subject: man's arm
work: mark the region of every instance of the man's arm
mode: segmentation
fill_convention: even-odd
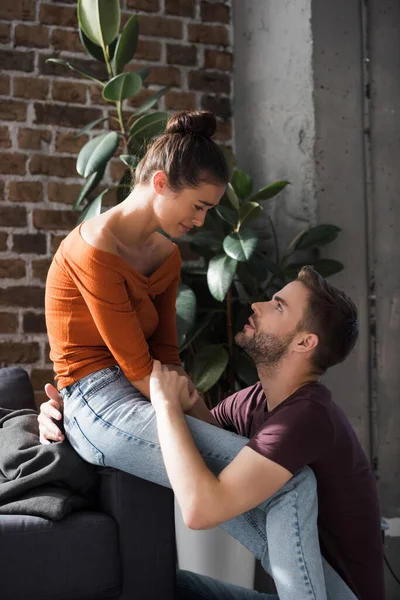
[[[186,393],[183,383],[177,382],[176,376],[166,374],[159,364],[155,362],[150,387],[152,400],[156,413],[159,437],[164,461],[171,484],[180,506],[185,523],[192,529],[206,529],[216,526],[253,508],[271,496],[293,476],[288,470],[247,447],[243,448],[234,460],[216,477],[207,467],[195,445],[180,405],[179,395]]]

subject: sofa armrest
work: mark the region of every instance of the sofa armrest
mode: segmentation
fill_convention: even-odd
[[[37,410],[34,398],[34,393],[28,373],[21,367],[6,367],[0,368],[0,407],[14,410],[27,408]]]
[[[99,497],[101,509],[114,518],[117,524],[119,537],[119,547],[122,570],[122,593],[119,600],[153,600],[157,599],[171,600],[175,598],[176,555],[175,538],[173,492],[168,489],[118,470],[109,468],[99,468],[100,482]]]

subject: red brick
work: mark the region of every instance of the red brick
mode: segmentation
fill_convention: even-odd
[[[215,139],[218,140],[224,141],[228,140],[228,141],[232,139],[232,123],[229,121],[217,121],[217,127],[215,135]]]
[[[145,101],[155,93],[155,90],[145,89],[147,88],[142,88],[139,92],[132,97],[127,100],[128,104],[135,107],[141,106]],[[157,104],[153,107],[156,108]]]
[[[10,79],[8,75],[0,75],[0,95],[9,95],[10,91]]]
[[[44,307],[44,288],[36,286],[25,286],[21,285],[19,286],[10,286],[6,288],[0,289],[0,305],[7,306],[29,307],[36,308],[40,308]]]
[[[10,42],[10,38],[11,26],[8,24],[4,23],[0,23],[0,43],[2,44],[6,44]]]
[[[47,150],[52,136],[51,131],[47,130],[26,128],[20,128],[18,132],[18,144],[20,148],[24,149],[43,150]]]
[[[138,60],[154,61],[159,61],[161,57],[161,46],[160,42],[151,40],[147,40],[139,39],[137,47],[135,54],[135,59]]]
[[[112,160],[109,167],[110,171],[110,176],[113,181],[119,181],[124,173],[126,168],[126,166],[119,160]]]
[[[165,96],[165,105],[168,110],[175,110],[196,109],[196,98],[193,93],[173,91],[169,91]]]
[[[35,103],[34,106],[36,115],[35,124],[43,124],[61,126],[75,128],[81,128],[89,123],[102,117],[103,115],[102,110],[86,107],[80,107],[64,105],[45,104]]]
[[[52,81],[52,96],[53,100],[57,100],[63,102],[85,104],[86,102],[86,96],[87,86],[83,84],[77,83],[72,84],[66,81]]]
[[[0,153],[0,174],[11,174],[24,175],[26,171],[26,161],[27,157],[23,154],[15,153]]]
[[[195,15],[196,2],[193,0],[165,0],[165,13],[185,17],[194,17]]]
[[[132,8],[136,10],[141,10],[147,12],[159,12],[159,0],[127,0],[127,9]]]
[[[33,224],[36,229],[53,230],[70,230],[76,226],[77,217],[77,213],[73,212],[70,210],[49,210],[45,209],[43,210],[37,209],[33,211]]]
[[[62,29],[53,29],[51,36],[51,41],[53,48],[57,51],[80,52],[85,52],[80,39],[79,35],[77,31],[66,30]]]
[[[30,48],[33,47],[47,48],[49,44],[49,31],[47,27],[39,25],[31,25],[17,24],[15,28],[14,38],[15,46],[25,46]]]
[[[181,74],[180,69],[176,67],[152,66],[149,74],[146,80],[146,84],[153,84],[165,86],[168,85],[179,87],[181,84]]]
[[[45,175],[59,177],[77,177],[76,168],[76,162],[74,158],[70,157],[50,156],[36,154],[31,157],[29,168],[31,174]]]
[[[16,313],[6,312],[0,312],[0,333],[6,334],[11,333],[15,333],[18,328],[18,316]]]
[[[0,70],[10,70],[17,71],[32,72],[34,67],[34,52],[25,52],[14,50],[8,50],[2,49],[0,52]]]
[[[37,278],[44,282],[46,281],[47,274],[51,263],[52,258],[42,258],[44,259],[36,260],[32,261],[32,271],[33,277]]]
[[[27,116],[27,104],[20,102],[12,100],[1,100],[0,105],[0,120],[19,121],[25,121]]]
[[[0,259],[0,278],[4,278],[19,279],[25,277],[26,273],[26,264],[24,260],[20,259]]]
[[[201,108],[213,112],[217,116],[225,118],[231,117],[232,113],[231,103],[229,98],[219,96],[203,95],[201,101]]]
[[[7,242],[8,236],[7,232],[0,232],[0,251],[7,251]]]
[[[226,24],[230,24],[230,11],[229,7],[221,3],[217,3],[215,2],[211,3],[203,1],[201,3],[201,19],[204,21],[217,22]]]
[[[12,251],[19,254],[46,254],[47,250],[47,244],[45,235],[40,233],[34,234],[13,234],[13,242]]]
[[[52,234],[51,237],[51,253],[54,254],[57,250],[60,244],[65,238],[67,234],[59,235]]]
[[[0,7],[0,19],[11,20],[34,20],[35,16],[35,3],[31,0],[1,0]]]
[[[52,4],[41,4],[39,20],[42,23],[49,25],[54,25],[60,27],[71,27],[77,30],[78,24],[76,12],[76,7],[60,6]]]
[[[39,369],[35,368],[37,369],[32,369],[31,376],[31,380],[32,386],[35,390],[43,389],[46,383],[54,383],[54,371],[51,369]]]
[[[20,342],[13,342],[0,342],[0,362],[6,365],[25,363],[33,363],[39,360],[40,356],[40,348],[38,342],[28,342],[24,343]]]
[[[139,15],[139,28],[140,34],[146,36],[163,37],[181,39],[183,32],[183,26],[182,22],[176,19],[168,18],[164,17]]]
[[[169,64],[188,65],[197,65],[197,49],[195,46],[191,46],[178,44],[167,44],[167,61]]]
[[[217,26],[198,24],[188,24],[188,41],[213,45],[221,45],[225,46],[229,45],[229,31],[226,27],[218,25]]]
[[[0,205],[0,222],[3,227],[25,227],[27,224],[27,215],[25,207],[13,206],[8,206]]]
[[[205,69],[215,69],[227,71],[231,71],[233,67],[233,56],[231,53],[218,51],[216,50],[207,49],[205,50],[204,65]]]
[[[14,77],[14,96],[19,97],[30,100],[35,99],[45,100],[47,98],[49,87],[49,83],[47,80],[43,79],[28,77]]]
[[[52,202],[62,203],[72,205],[75,201],[82,187],[78,184],[70,184],[58,182],[54,182],[50,181],[47,186],[48,200]]]
[[[104,99],[102,95],[102,90],[99,86],[94,83],[89,85],[90,95],[90,103],[93,104],[97,104],[105,106],[115,106],[115,105]],[[106,122],[104,122],[99,124],[98,128],[102,128],[105,126]]]
[[[46,333],[47,329],[46,330],[45,316],[43,312],[39,314],[30,312],[26,312],[23,316],[23,331],[26,333]]]
[[[43,200],[43,190],[42,183],[38,182],[30,181],[10,181],[8,185],[9,196],[9,200],[13,202],[39,202]]]
[[[207,91],[217,93],[221,93],[230,94],[230,77],[224,73],[209,72],[202,70],[197,70],[195,71],[190,71],[188,75],[188,87],[192,90]]]
[[[3,148],[7,148],[11,147],[11,140],[9,130],[7,126],[0,126],[0,147]]]
[[[77,154],[89,139],[87,135],[83,135],[75,139],[75,134],[67,131],[63,131],[56,134],[56,152]]]
[[[4,201],[5,197],[4,192],[5,185],[4,187],[4,181],[0,181],[0,201]]]

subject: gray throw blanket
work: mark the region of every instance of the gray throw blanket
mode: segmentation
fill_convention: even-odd
[[[44,445],[40,444],[37,417],[35,411],[27,409],[13,410],[0,408],[0,514],[30,514],[56,520],[61,519],[73,510],[89,507],[94,501],[95,486],[97,482],[96,467],[84,461],[73,449],[67,441]]]

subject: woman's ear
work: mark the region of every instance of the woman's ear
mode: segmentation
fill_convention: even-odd
[[[167,176],[164,171],[160,170],[154,173],[152,177],[152,182],[154,191],[158,194],[163,194],[168,186],[168,180]]]

